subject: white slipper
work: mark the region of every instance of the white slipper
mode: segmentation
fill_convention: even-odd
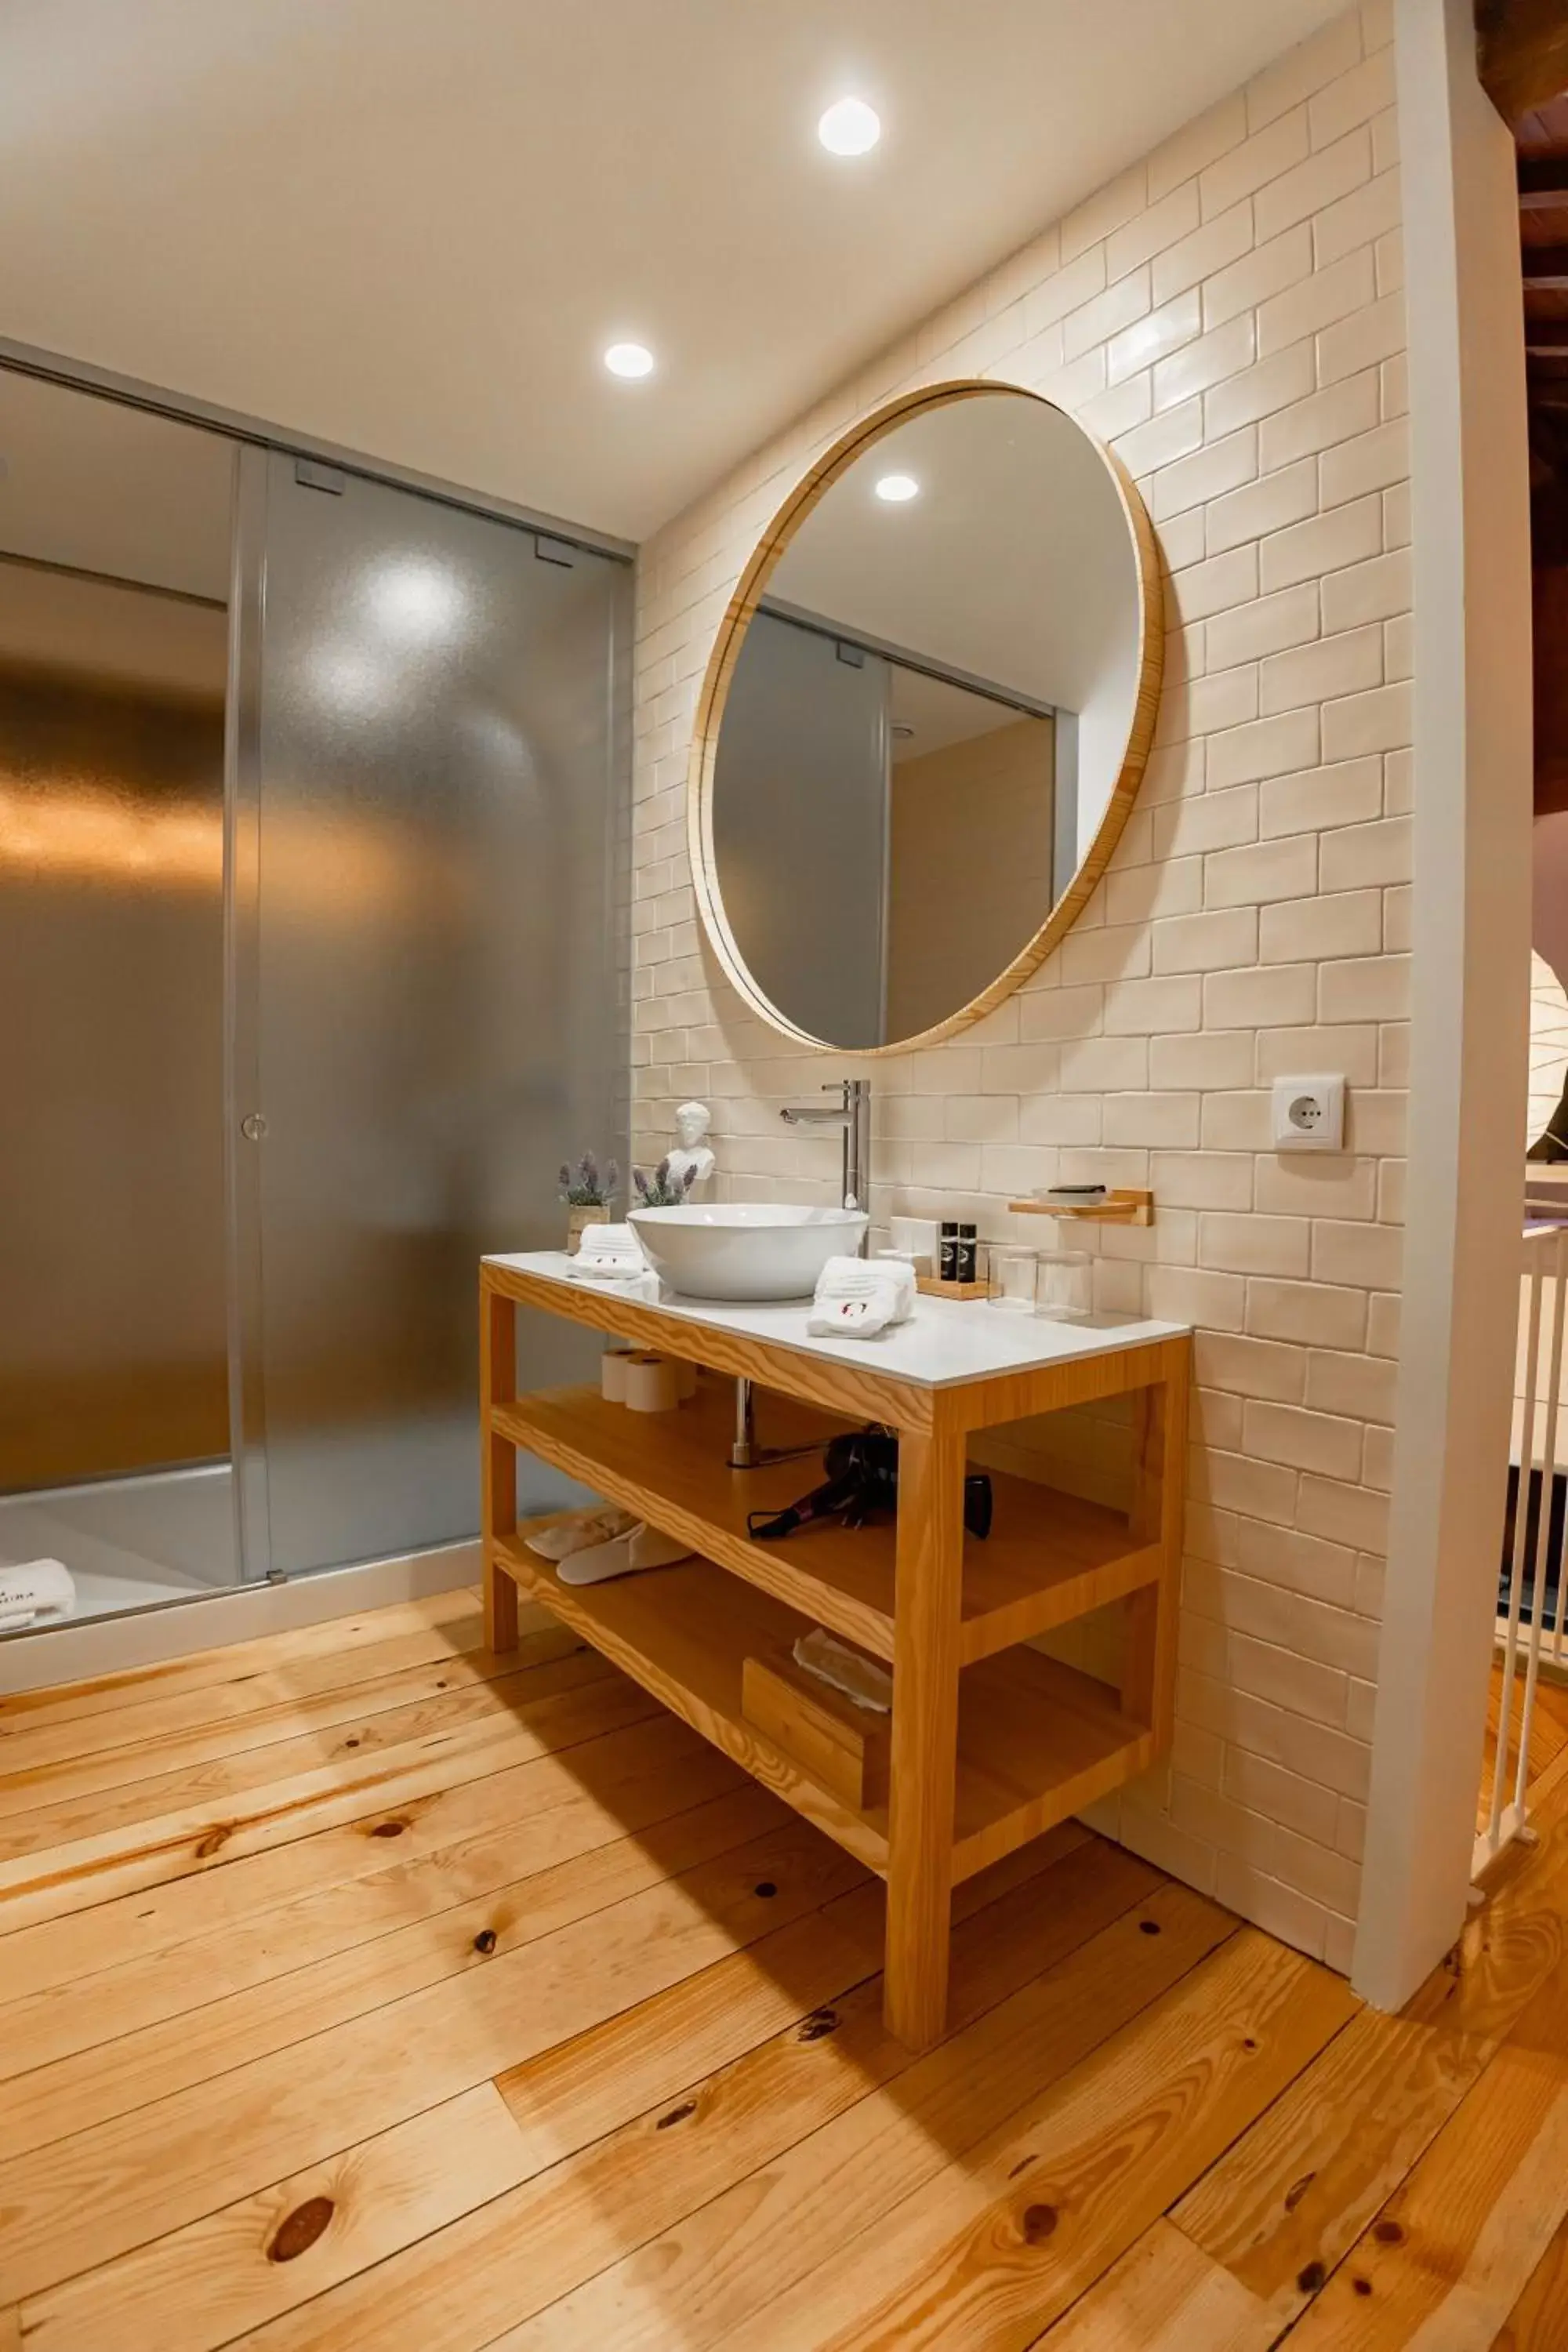
[[[524,1539],[528,1549],[547,1560],[556,1563],[581,1550],[628,1534],[638,1524],[631,1513],[615,1507],[604,1507],[584,1511],[557,1521]]]
[[[574,1585],[591,1584],[616,1577],[673,1564],[691,1556],[689,1547],[645,1523],[638,1523],[626,1534],[594,1548],[575,1553],[559,1566],[560,1582]]]

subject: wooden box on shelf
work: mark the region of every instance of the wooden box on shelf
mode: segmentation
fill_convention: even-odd
[[[742,1703],[743,1716],[816,1780],[858,1811],[887,1804],[891,1717],[860,1706],[800,1666],[789,1650],[746,1657],[742,1667]]]

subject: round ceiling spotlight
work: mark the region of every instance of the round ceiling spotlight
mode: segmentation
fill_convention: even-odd
[[[902,503],[910,501],[919,495],[920,484],[912,476],[901,473],[891,473],[881,478],[875,483],[875,494],[880,500],[889,503]]]
[[[822,115],[817,127],[820,142],[831,154],[852,158],[871,152],[881,137],[880,117],[869,104],[856,97],[847,97],[832,104]]]
[[[645,345],[633,341],[620,341],[608,346],[604,354],[604,363],[608,372],[621,379],[633,380],[646,378],[653,372],[655,364],[653,353]]]

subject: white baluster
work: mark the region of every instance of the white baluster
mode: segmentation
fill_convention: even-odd
[[[1529,1752],[1544,1618],[1546,1578],[1551,1555],[1550,1532],[1554,1497],[1558,1425],[1564,1345],[1564,1231],[1558,1229],[1550,1244],[1550,1278],[1553,1309],[1540,1503],[1532,1554],[1532,1602],[1514,1801],[1514,1834],[1526,1823]],[[1559,1639],[1561,1629],[1561,1585],[1557,1614]]]
[[[1513,1541],[1509,1590],[1509,1608],[1493,1763],[1487,1842],[1492,1853],[1499,1849],[1511,1721],[1531,1470],[1536,1446],[1539,1337],[1543,1284],[1542,1255],[1532,1240],[1529,1245],[1530,1280],[1524,1409],[1521,1427]]]

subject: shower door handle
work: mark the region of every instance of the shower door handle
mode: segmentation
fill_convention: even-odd
[[[241,1120],[241,1133],[249,1142],[258,1143],[264,1139],[267,1133],[267,1120],[261,1113],[252,1112]]]

